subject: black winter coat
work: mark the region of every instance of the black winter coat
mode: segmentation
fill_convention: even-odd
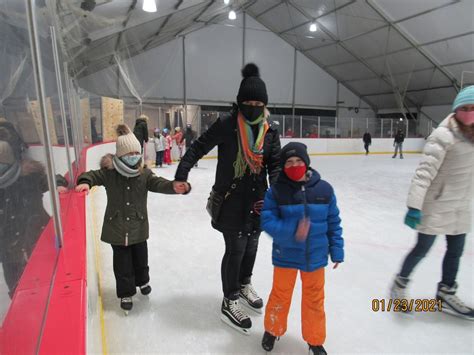
[[[140,143],[140,144],[143,149],[144,143],[144,142],[148,142],[148,128],[147,121],[144,119],[140,119],[140,118],[136,120],[135,126],[133,132],[136,137]]]
[[[403,133],[399,132],[397,132],[397,134],[395,136],[394,142],[397,143],[403,143],[405,138],[405,135]]]
[[[238,232],[249,233],[260,230],[260,217],[254,210],[255,201],[263,200],[268,187],[267,178],[267,173],[272,184],[278,177],[280,169],[279,163],[280,143],[278,132],[270,127],[264,138],[263,168],[260,174],[251,174],[248,170],[242,178],[234,180],[234,163],[238,154],[237,116],[238,110],[235,104],[233,109],[230,113],[218,118],[216,122],[191,145],[182,158],[175,175],[175,181],[186,181],[190,170],[196,163],[214,147],[218,145],[218,158],[215,181],[213,188],[216,192],[225,195],[230,192],[224,201],[218,220],[212,223],[213,227],[222,232]]]
[[[363,137],[363,140],[365,144],[371,144],[371,137],[370,133],[365,133]]]

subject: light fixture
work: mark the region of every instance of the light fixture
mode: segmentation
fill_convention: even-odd
[[[157,12],[157,9],[155,0],[143,0],[143,5],[142,9],[146,12]]]
[[[224,0],[224,4],[227,5],[229,5],[230,1],[231,0]]]
[[[309,28],[310,32],[316,32],[318,28],[317,27],[316,23],[315,22],[311,23],[311,24]]]
[[[231,20],[236,20],[236,12],[233,10],[232,9],[229,13],[228,18]]]
[[[403,118],[400,118],[400,121],[403,121]]]

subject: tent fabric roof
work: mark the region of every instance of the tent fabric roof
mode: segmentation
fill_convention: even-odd
[[[230,8],[240,12],[244,11],[301,52],[361,98],[375,108],[414,107],[436,104],[449,104],[461,84],[462,71],[474,71],[474,0],[396,0],[232,0],[228,6],[221,0],[158,0],[158,12],[150,14],[141,10],[141,0],[96,0],[96,8],[91,12],[80,10],[81,0],[57,1],[63,49],[74,59],[72,67],[77,76],[84,76],[114,64],[114,55],[133,56],[165,43],[173,39],[225,19]],[[309,32],[309,25],[314,22],[318,27],[318,32]]]

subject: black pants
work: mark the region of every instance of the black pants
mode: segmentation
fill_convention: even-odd
[[[250,282],[257,252],[260,232],[247,234],[246,232],[241,234],[235,233],[224,233],[224,237],[226,249],[222,260],[221,269],[221,274],[224,297],[232,299],[238,299],[241,284],[246,284]]]
[[[442,271],[442,283],[450,287],[454,285],[459,266],[460,258],[463,252],[465,240],[465,233],[460,235],[446,235],[447,245],[447,249],[443,260]],[[407,256],[403,264],[400,276],[407,278],[416,266],[426,255],[434,243],[436,236],[419,233],[417,243],[411,252]]]
[[[156,160],[155,165],[158,166],[162,166],[163,163],[164,151],[157,151],[156,154]]]
[[[116,289],[117,297],[121,298],[126,297],[130,297],[136,294],[136,287],[142,286],[149,282],[148,252],[147,247],[147,241],[140,243],[127,246],[120,246],[112,245],[113,253],[113,266],[116,283]]]
[[[365,142],[364,147],[366,151],[366,154],[370,153],[369,152],[369,145],[370,144],[366,143]]]

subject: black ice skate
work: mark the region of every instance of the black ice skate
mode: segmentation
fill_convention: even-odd
[[[129,311],[133,308],[133,302],[131,297],[123,297],[125,298],[121,298],[121,301],[120,306],[126,315],[128,315]]]
[[[309,348],[309,354],[314,355],[327,355],[327,353],[323,346],[321,345],[312,345],[308,344]]]
[[[451,287],[441,283],[439,283],[436,298],[442,301],[442,306],[441,311],[449,314],[463,318],[469,320],[474,321],[474,310],[466,305],[455,295],[457,288],[457,282]]]
[[[139,287],[140,289],[141,294],[144,295],[148,295],[150,294],[152,290],[151,286],[147,283],[146,284]]]
[[[278,338],[270,333],[265,331],[265,332],[262,339],[262,343],[261,343],[264,350],[268,352],[272,351],[275,341],[279,339],[279,336]]]
[[[249,317],[241,308],[239,303],[239,299],[232,300],[224,297],[222,304],[221,311],[221,320],[228,325],[242,333],[249,336],[249,331],[252,325],[251,319]]]
[[[252,310],[260,314],[262,313],[263,307],[263,301],[258,295],[254,289],[251,283],[247,283],[249,284],[241,285],[240,294],[239,294],[242,301],[242,304],[246,306]]]

